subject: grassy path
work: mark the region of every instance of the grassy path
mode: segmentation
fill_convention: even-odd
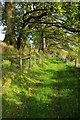
[[[16,69],[17,68],[11,69],[11,65],[8,69],[8,73],[6,70],[6,69],[7,68],[3,69],[4,75],[3,79],[6,81],[4,85],[3,86],[3,117],[6,118],[30,118],[73,118],[78,116],[78,82],[77,71],[71,68],[64,63],[60,61],[49,59],[51,60],[46,60],[42,63],[44,64],[35,65],[32,70],[28,71],[26,71],[26,70],[22,72]]]

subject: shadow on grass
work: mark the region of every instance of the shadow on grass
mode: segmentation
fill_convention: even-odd
[[[30,96],[22,95],[23,94],[19,95],[21,94],[18,95],[16,94],[20,100],[21,104],[17,104],[15,101],[9,101],[5,100],[5,95],[3,98],[3,104],[5,104],[5,106],[4,108],[3,106],[3,118],[24,118],[22,119],[27,118],[47,118],[51,117],[48,115],[51,113],[50,109],[51,105],[50,101],[49,103],[43,102],[41,100],[37,100],[34,96]],[[8,109],[5,110],[5,107]]]
[[[77,118],[79,117],[78,102],[78,86],[79,88],[77,81],[78,78],[77,73],[77,69],[76,69],[68,67],[66,69],[60,70],[53,70],[53,68],[44,68],[46,69],[40,68],[39,72],[38,70],[35,70],[29,71],[26,73],[22,73],[16,69],[14,71],[13,78],[10,76],[12,81],[10,86],[5,89],[6,90],[10,89],[11,90],[10,93],[3,94],[3,118],[58,118]],[[11,68],[9,69],[8,67],[9,76],[13,70],[11,72]],[[36,80],[40,81],[39,82],[38,85],[36,85]],[[14,86],[16,86],[15,90],[14,87]],[[12,96],[10,95],[11,93],[12,95]],[[52,62],[53,64],[53,61]]]
[[[58,109],[59,113],[58,111],[60,118],[62,115],[62,118],[79,118],[80,116],[79,111],[80,113],[79,106],[79,92],[78,90],[80,86],[77,84],[79,84],[78,81],[79,77],[78,79],[79,75],[78,77],[79,73],[78,75],[78,69],[76,68],[71,67],[67,67],[67,69],[65,70],[57,71],[57,75],[58,83],[57,85],[59,97],[58,98]]]

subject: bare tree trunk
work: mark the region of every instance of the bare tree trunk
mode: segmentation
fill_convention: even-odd
[[[21,47],[19,51],[20,53],[20,68],[22,71],[22,49]]]
[[[75,67],[77,67],[77,59],[75,57]]]
[[[5,13],[6,23],[7,27],[4,41],[9,44],[12,45],[16,46],[15,32],[15,28],[14,19],[14,0],[10,0],[10,2],[5,2]]]
[[[41,46],[41,49],[40,50],[44,51],[44,47],[43,36],[43,31],[41,34],[41,42],[40,40],[41,44],[40,42]]]
[[[45,39],[43,35],[43,31],[42,30],[40,42],[40,46],[39,50],[42,50],[44,52],[46,47],[46,43]]]
[[[46,45],[46,41],[44,37],[43,39],[43,50],[45,53]]]
[[[34,64],[36,64],[36,50],[34,48]]]
[[[31,50],[32,46],[30,46],[29,53],[30,58],[29,61],[29,69],[30,69],[32,65],[31,54]]]

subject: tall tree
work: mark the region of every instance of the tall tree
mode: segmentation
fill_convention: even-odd
[[[14,6],[14,0],[9,1],[11,2],[5,2],[5,13],[6,25],[7,27],[4,41],[9,44],[12,45],[16,46],[15,32],[15,28],[14,17],[14,9],[15,11]]]

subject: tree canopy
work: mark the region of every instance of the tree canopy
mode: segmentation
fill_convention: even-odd
[[[40,51],[40,50],[44,51],[44,48],[47,52],[53,51],[51,52],[52,54],[55,50],[54,50],[55,48],[58,53],[61,49],[67,50],[68,52],[73,51],[78,51],[79,47],[79,41],[78,39],[80,31],[79,22],[80,11],[79,10],[79,3],[77,2],[65,2],[65,5],[64,2],[15,2],[15,4],[12,0],[11,2],[5,2],[3,8],[3,24],[6,23],[7,29],[6,28],[6,33],[4,41],[5,41],[9,44],[13,44],[14,46],[17,46],[17,49],[20,49],[20,47],[24,48],[26,45],[27,44],[32,41],[32,42],[36,48]],[[15,42],[17,44],[15,45]],[[74,53],[77,54],[77,52]],[[13,9],[10,9],[11,8]]]

